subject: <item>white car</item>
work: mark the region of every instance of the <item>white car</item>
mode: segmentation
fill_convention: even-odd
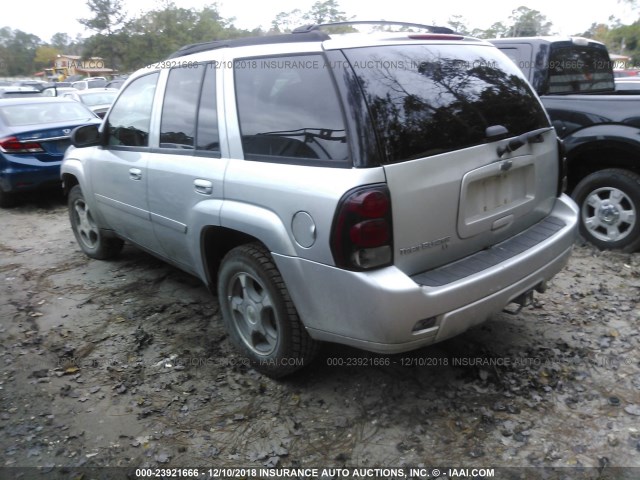
[[[72,83],[71,86],[79,90],[82,90],[96,88],[105,88],[107,82],[104,77],[96,77],[78,81]]]
[[[57,96],[62,97],[66,93],[79,91],[72,87],[46,87],[42,92],[42,96],[49,97],[55,97]]]
[[[65,98],[69,98],[82,103],[85,105],[101,118],[103,118],[120,91],[117,89],[102,88],[98,89],[79,90],[73,89],[71,91],[66,91],[61,95]]]

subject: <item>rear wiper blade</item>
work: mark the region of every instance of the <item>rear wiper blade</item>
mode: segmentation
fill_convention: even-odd
[[[305,138],[304,143],[310,143],[315,138],[331,141],[338,141],[344,143],[346,140],[345,130],[343,129],[339,130],[322,128],[309,128],[305,127],[300,129],[265,132],[258,133],[257,135],[270,136],[282,136],[291,137],[302,136]]]
[[[514,152],[515,151],[524,145],[528,143],[538,143],[542,141],[541,135],[553,129],[552,127],[546,127],[540,129],[534,130],[523,134],[509,141],[506,145],[497,147],[497,151],[498,157],[502,157],[506,153]]]

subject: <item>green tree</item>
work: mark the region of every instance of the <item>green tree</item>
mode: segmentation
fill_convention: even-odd
[[[624,25],[610,30],[606,43],[610,53],[625,55],[631,57],[633,65],[640,65],[640,21],[637,21],[630,25]]]
[[[316,1],[312,6],[310,10],[306,12],[301,12],[298,8],[288,12],[281,12],[276,16],[272,22],[271,33],[289,32],[300,26],[311,24],[317,24],[348,21],[351,17],[347,17],[345,12],[341,11],[337,0],[327,0],[323,1]],[[354,30],[349,27],[334,27],[327,30],[334,33],[342,33]]]
[[[117,58],[123,47],[121,41],[121,37],[118,33],[124,24],[126,17],[126,13],[124,9],[122,0],[87,0],[87,5],[94,16],[90,18],[84,19],[79,19],[78,22],[96,33],[92,39],[85,47],[84,57],[96,56],[100,56],[104,58],[108,61],[108,65],[113,69],[117,66]]]
[[[31,76],[35,71],[34,60],[37,48],[43,43],[41,39],[35,35],[24,32],[20,30],[13,30],[9,27],[4,27],[0,29],[0,74],[4,76]]]
[[[82,55],[85,40],[81,34],[77,34],[76,38],[72,39],[67,33],[56,33],[51,38],[49,45],[57,50],[61,53],[69,55]]]
[[[190,36],[191,43],[242,37],[250,35],[258,35],[262,33],[259,29],[252,32],[236,28],[233,24],[233,18],[229,19],[223,18],[219,13],[215,5],[211,5],[204,7],[201,11],[197,12],[197,21],[190,29],[191,38]]]
[[[495,38],[499,38],[504,37],[509,35],[510,28],[501,22],[496,22],[487,29],[479,29],[477,28],[472,30],[471,34],[476,37],[486,39]]]
[[[509,36],[516,37],[539,36],[544,35],[549,35],[551,31],[552,23],[547,20],[546,16],[542,15],[539,11],[530,9],[530,8],[524,6],[522,6],[512,11],[510,18],[512,23],[509,32]]]
[[[42,70],[46,68],[51,68],[53,65],[57,56],[61,52],[53,47],[49,45],[40,45],[36,50],[34,60],[34,67],[38,70]]]
[[[462,35],[469,35],[470,33],[466,26],[468,22],[462,15],[454,15],[449,18],[447,23],[448,27],[455,31],[454,32],[458,33]]]
[[[610,32],[608,25],[600,23],[592,23],[589,29],[579,35],[583,37],[606,43]]]
[[[93,14],[93,17],[86,19],[78,19],[80,23],[89,29],[108,36],[114,34],[123,24],[126,18],[126,14],[124,10],[122,0],[87,0],[87,5]]]
[[[55,34],[51,37],[50,43],[49,41],[50,46],[62,52],[67,53],[67,49],[73,44],[73,39],[66,33],[59,32]]]
[[[307,23],[304,15],[301,10],[295,9],[289,12],[279,12],[271,23],[271,28],[270,32],[275,33],[291,32],[294,29]]]
[[[324,2],[316,1],[312,6],[309,12],[305,13],[303,16],[304,19],[312,23],[317,24],[347,21],[348,19],[346,16],[345,12],[341,11],[337,0],[325,0]]]
[[[147,12],[138,17],[127,22],[119,34],[118,42],[127,47],[123,50],[122,61],[122,70],[132,70],[156,62],[165,58],[182,47],[189,44],[247,36],[251,33],[245,30],[237,29],[230,20],[224,19],[219,13],[215,5],[206,6],[201,10],[179,8],[172,2],[163,2],[163,8]]]

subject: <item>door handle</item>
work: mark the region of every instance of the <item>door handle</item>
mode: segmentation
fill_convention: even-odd
[[[135,180],[138,181],[142,179],[142,171],[139,169],[135,168],[131,168],[130,170],[129,168],[129,175],[131,180]]]
[[[212,194],[213,190],[213,185],[211,181],[200,179],[195,179],[194,182],[195,191],[200,194],[207,195],[208,195]]]

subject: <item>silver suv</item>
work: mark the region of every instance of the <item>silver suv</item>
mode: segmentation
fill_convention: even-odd
[[[131,75],[100,127],[88,126],[76,129],[62,168],[72,227],[81,249],[90,257],[104,260],[117,254],[126,240],[196,276],[217,293],[230,338],[261,372],[276,377],[290,373],[311,361],[319,341],[337,342],[380,353],[399,353],[447,339],[481,322],[510,303],[523,304],[567,263],[576,234],[577,208],[563,192],[563,165],[557,137],[541,104],[519,70],[491,44],[432,26],[421,33],[329,34],[314,25],[285,35],[205,43],[185,47],[168,59]]]

